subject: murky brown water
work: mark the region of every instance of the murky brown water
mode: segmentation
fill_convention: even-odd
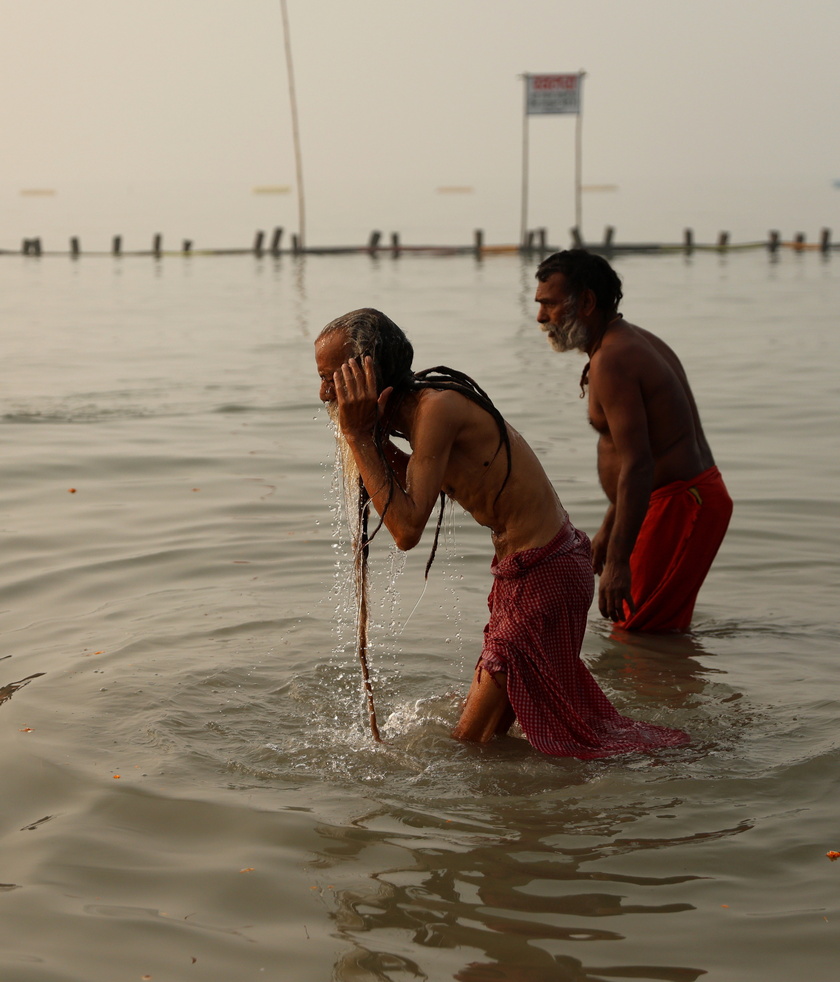
[[[583,654],[622,712],[689,731],[694,744],[657,755],[586,763],[544,758],[518,739],[477,749],[448,738],[477,653],[489,584],[490,541],[463,516],[454,513],[420,605],[427,540],[403,561],[377,539],[372,555],[372,656],[383,746],[370,742],[347,613],[346,564],[333,528],[332,439],[318,401],[311,342],[323,323],[349,308],[378,305],[406,328],[417,349],[416,366],[447,363],[473,374],[538,451],[577,525],[593,533],[604,509],[594,472],[594,440],[578,395],[579,356],[552,354],[534,323],[532,267],[516,258],[328,258],[148,260],[2,258],[0,272],[5,368],[1,393],[0,737],[3,798],[0,849],[0,977],[15,982],[112,982],[118,980],[464,980],[713,979],[725,982],[835,977],[840,869],[825,853],[840,848],[837,781],[838,383],[840,276],[833,257],[750,254],[623,258],[627,315],[671,341],[688,368],[715,454],[737,505],[731,530],[700,598],[691,636],[615,638],[593,612]]]

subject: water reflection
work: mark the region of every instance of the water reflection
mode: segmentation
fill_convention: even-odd
[[[645,805],[603,807],[565,802],[559,794],[550,801],[512,801],[475,821],[464,815],[443,819],[444,811],[383,806],[343,826],[319,826],[325,845],[316,864],[335,880],[333,918],[338,936],[350,946],[335,965],[335,980],[453,977],[468,982],[491,980],[585,980],[613,976],[689,982],[706,973],[704,969],[690,966],[626,964],[592,965],[601,943],[625,941],[623,917],[633,916],[625,929],[638,931],[639,917],[656,917],[659,931],[670,931],[671,916],[695,910],[683,885],[708,878],[686,871],[685,859],[675,866],[672,856],[706,840],[727,838],[749,830],[750,823],[672,836],[627,835],[636,823],[651,817]],[[644,876],[620,871],[620,860],[644,852],[650,853]],[[586,959],[569,954],[583,941],[598,945]],[[355,877],[350,867],[358,862],[367,875]],[[430,948],[428,963],[417,953]]]
[[[705,691],[709,675],[726,675],[723,669],[712,667],[698,660],[711,654],[700,639],[689,635],[672,635],[632,633],[614,627],[609,636],[600,642],[600,650],[586,661],[599,678],[607,677],[619,689],[635,692],[641,701],[654,703],[672,708],[680,708]]]
[[[13,682],[0,686],[0,704],[2,704],[10,699],[15,692],[27,685],[31,680],[42,676],[46,673],[39,672],[31,675],[21,680]]]

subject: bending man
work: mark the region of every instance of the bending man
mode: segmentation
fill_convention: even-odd
[[[530,446],[503,418],[486,394],[470,378],[443,366],[414,374],[412,368],[413,348],[403,332],[383,313],[367,308],[349,313],[327,324],[314,344],[321,385],[319,398],[330,405],[373,504],[400,550],[416,547],[438,499],[447,494],[490,531],[495,553],[492,565],[494,579],[483,651],[454,737],[483,743],[508,730],[515,717],[534,747],[548,754],[589,758],[687,742],[686,734],[626,719],[613,708],[579,657],[594,586],[588,537],[575,529]],[[408,455],[392,443],[391,436],[405,437],[412,450]]]
[[[599,607],[602,614],[626,630],[686,631],[690,624],[696,597],[722,541],[731,516],[732,503],[703,432],[694,399],[684,369],[672,349],[648,331],[628,323],[617,310],[622,297],[621,281],[605,259],[580,249],[559,252],[545,259],[537,269],[537,319],[556,351],[580,350],[590,356],[581,379],[582,397],[588,384],[589,421],[599,434],[597,455],[599,479],[610,503],[601,527],[592,541],[593,569],[599,576]]]

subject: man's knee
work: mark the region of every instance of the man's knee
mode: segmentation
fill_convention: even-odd
[[[485,743],[492,739],[498,733],[507,731],[515,718],[507,696],[507,675],[503,672],[492,673],[478,665],[460,720],[452,732],[453,737],[460,740]]]

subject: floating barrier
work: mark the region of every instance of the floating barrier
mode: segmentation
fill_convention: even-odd
[[[529,230],[521,244],[487,244],[482,229],[474,230],[472,245],[413,245],[402,242],[398,232],[392,232],[388,243],[383,242],[382,233],[377,230],[371,232],[366,245],[344,246],[302,247],[297,235],[291,234],[289,248],[282,248],[284,228],[275,226],[267,247],[265,231],[258,230],[250,247],[196,249],[192,239],[184,239],[179,250],[164,250],[162,234],[155,232],[150,249],[124,250],[122,235],[113,235],[110,251],[87,250],[83,253],[79,237],[72,236],[67,250],[46,250],[40,237],[24,238],[20,250],[0,249],[0,255],[49,256],[112,256],[116,257],[151,256],[158,259],[171,256],[214,256],[251,254],[257,257],[291,255],[389,254],[396,257],[405,254],[490,256],[516,253],[545,255],[570,246],[585,248],[592,252],[607,255],[638,253],[652,254],[661,253],[712,251],[720,253],[749,250],[765,250],[771,254],[787,249],[797,252],[815,251],[826,254],[838,248],[840,244],[831,242],[831,229],[822,228],[816,241],[808,242],[805,233],[797,232],[792,239],[783,239],[779,231],[771,229],[766,240],[732,243],[728,232],[722,230],[714,243],[697,243],[692,229],[685,229],[682,241],[674,243],[621,243],[616,241],[614,227],[608,226],[600,243],[586,242],[576,227],[570,230],[571,242],[566,246],[550,245],[545,227]]]

